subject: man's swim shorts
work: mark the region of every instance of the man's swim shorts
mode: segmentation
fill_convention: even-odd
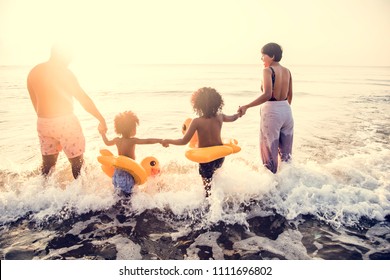
[[[73,114],[70,115],[52,118],[38,118],[37,123],[37,129],[40,142],[41,150],[42,155],[51,155],[58,154],[62,149],[68,158],[74,158],[82,155],[85,151],[85,140],[79,120]]]

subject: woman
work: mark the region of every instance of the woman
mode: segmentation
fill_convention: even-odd
[[[290,71],[279,63],[282,57],[282,47],[275,43],[267,43],[261,50],[262,56],[262,60],[264,64],[262,87],[262,94],[257,98],[246,105],[239,107],[238,112],[241,116],[245,114],[248,108],[254,107],[262,104],[261,108],[260,139],[260,150],[263,163],[271,172],[276,173],[278,166],[278,154],[280,154],[282,161],[289,161],[291,158],[293,137],[293,131],[294,123],[290,106],[292,101],[292,80]]]

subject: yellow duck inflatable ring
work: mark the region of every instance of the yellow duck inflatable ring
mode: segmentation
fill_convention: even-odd
[[[99,151],[101,155],[96,158],[102,165],[101,167],[104,173],[110,177],[112,177],[116,168],[120,168],[130,173],[134,178],[136,184],[140,185],[146,182],[148,177],[156,175],[160,173],[160,165],[158,160],[154,157],[147,157],[142,160],[140,164],[128,157],[124,156],[114,156],[109,150],[103,149]]]
[[[235,139],[223,139],[223,145],[214,146],[201,148],[198,148],[198,136],[196,131],[188,145],[190,149],[185,152],[185,156],[190,160],[199,163],[205,163],[210,162],[219,158],[221,158],[231,154],[239,152],[242,148],[238,146],[238,141]],[[183,124],[182,128],[182,132],[184,135],[189,127],[192,120],[191,118],[187,118]]]

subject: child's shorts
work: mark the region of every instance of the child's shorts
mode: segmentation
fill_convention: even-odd
[[[127,171],[117,168],[116,167],[114,174],[112,178],[112,182],[116,189],[120,190],[126,194],[130,194],[132,189],[135,184],[135,181],[132,175],[130,175]]]
[[[200,163],[199,166],[199,174],[203,177],[201,178],[212,179],[214,173],[217,169],[221,167],[223,163],[225,158],[224,157],[207,163]]]
[[[37,123],[37,128],[41,149],[41,155],[51,155],[58,154],[62,149],[68,158],[74,158],[83,154],[85,150],[85,140],[80,123],[76,116],[72,114],[64,116],[52,118],[38,118]]]

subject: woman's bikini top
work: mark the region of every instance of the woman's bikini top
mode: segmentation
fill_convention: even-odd
[[[272,93],[271,98],[267,101],[280,101],[276,99],[273,94],[274,94],[274,90],[275,78],[275,72],[273,68],[272,67],[268,67],[271,69],[272,73]],[[287,98],[287,96],[285,100],[289,99]]]

